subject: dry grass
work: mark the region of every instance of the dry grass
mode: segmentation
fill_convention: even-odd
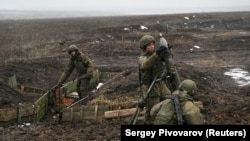
[[[107,105],[114,108],[111,109],[121,108],[123,109],[126,108],[134,107],[135,103],[136,105],[137,100],[136,100],[132,97],[122,97],[114,99],[113,100],[109,99],[104,95],[100,95],[100,96],[94,99],[87,104],[90,105]]]

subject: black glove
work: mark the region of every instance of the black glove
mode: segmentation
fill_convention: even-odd
[[[168,55],[169,55],[168,49],[166,47],[162,46],[159,46],[161,47],[156,50],[156,54],[162,59],[160,60],[164,60],[164,58]]]
[[[146,101],[142,98],[140,98],[138,102],[138,107],[143,109],[146,104]]]

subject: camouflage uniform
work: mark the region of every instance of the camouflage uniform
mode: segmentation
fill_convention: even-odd
[[[179,100],[182,112],[182,117],[184,121],[184,124],[189,125],[201,125],[205,124],[205,120],[203,115],[200,111],[199,107],[198,107],[193,103],[193,99],[188,93],[188,91],[180,89],[175,91],[174,91],[173,95],[177,95],[179,98]],[[155,117],[154,124],[157,125],[177,125],[178,122],[173,100],[172,100],[170,96],[169,98],[155,105],[151,110],[150,115],[154,117]],[[183,83],[185,81],[184,79]]]
[[[145,48],[142,48],[143,50],[142,54],[139,57],[139,63],[141,78],[141,88],[142,94],[144,94],[145,95],[151,83],[156,76],[160,76],[164,71],[166,67],[165,68],[165,64],[159,57],[155,52],[155,51],[150,53],[145,50]],[[163,80],[160,80],[155,83],[145,102],[146,110],[145,120],[145,124],[153,124],[154,119],[150,116],[150,111],[153,106],[163,100],[166,99],[166,96],[171,94],[171,93]],[[148,44],[146,43],[145,43],[146,45]],[[150,39],[149,42],[150,44]]]
[[[63,73],[60,78],[58,82],[58,85],[62,85],[67,79],[73,71],[75,68],[77,72],[78,73],[77,82],[77,91],[79,95],[80,99],[81,98],[88,95],[90,90],[89,85],[90,87],[90,80],[93,76],[93,72],[94,68],[92,61],[83,53],[81,51],[80,53],[78,49],[75,45],[71,45],[69,48],[68,53],[70,54],[71,51],[76,51],[76,56],[71,56],[71,58],[69,62],[66,66]]]

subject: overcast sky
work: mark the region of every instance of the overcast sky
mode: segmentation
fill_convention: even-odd
[[[201,12],[234,11],[250,11],[250,0],[0,0],[0,10],[34,10],[65,11],[98,11],[98,12],[102,11],[112,13],[135,13],[171,13],[194,12]]]

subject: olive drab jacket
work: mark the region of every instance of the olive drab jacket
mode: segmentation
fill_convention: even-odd
[[[146,52],[143,52],[139,57],[140,69],[142,77],[142,84],[149,85],[151,83],[155,76],[162,74],[165,69],[166,69],[165,64],[158,56],[155,52],[152,55]]]
[[[76,70],[78,75],[77,79],[91,79],[93,75],[94,67],[92,62],[84,53],[77,51],[77,53],[75,57],[71,57],[70,61],[69,62],[66,66],[63,73],[60,78],[58,82],[59,84],[63,84],[73,71],[75,68]]]
[[[182,111],[182,115],[184,122],[184,124],[189,125],[201,125],[205,124],[205,120],[203,115],[200,111],[199,107],[196,106],[193,102],[193,100],[191,96],[182,91],[176,90],[172,95],[177,94],[179,98],[180,104]],[[157,125],[177,125],[177,116],[176,114],[173,100],[170,98],[167,99],[157,104],[151,109],[150,114],[151,116],[155,116],[154,124]]]

